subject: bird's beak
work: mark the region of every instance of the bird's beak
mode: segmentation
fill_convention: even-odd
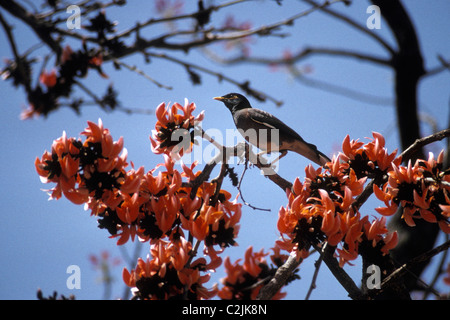
[[[212,98],[215,100],[221,101],[225,100],[225,98],[220,96]]]

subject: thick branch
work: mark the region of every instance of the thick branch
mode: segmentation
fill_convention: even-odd
[[[412,259],[397,269],[384,279],[381,284],[382,289],[387,286],[391,283],[403,276],[413,267],[428,260],[443,251],[447,250],[450,246],[450,240],[441,245]]]
[[[294,255],[290,255],[287,261],[281,266],[277,270],[275,274],[272,278],[260,291],[256,299],[259,300],[269,300],[284,286],[291,275],[300,264],[302,260],[298,260]]]
[[[346,273],[344,269],[340,267],[338,262],[334,256],[335,247],[327,245],[324,250],[324,252],[318,247],[315,248],[322,256],[325,263],[334,276],[343,287],[347,291],[350,298],[356,300],[362,300],[367,299],[362,292],[347,273]]]

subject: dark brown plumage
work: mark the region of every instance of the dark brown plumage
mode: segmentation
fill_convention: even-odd
[[[273,152],[282,152],[280,158],[285,155],[287,151],[293,151],[322,166],[331,160],[324,154],[318,150],[316,146],[307,142],[296,132],[280,120],[269,113],[259,109],[252,108],[249,102],[243,95],[235,93],[231,93],[223,96],[213,98],[216,100],[222,101],[231,112],[237,128],[247,141],[256,146],[263,151],[268,153]]]

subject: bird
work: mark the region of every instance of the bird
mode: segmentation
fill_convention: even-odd
[[[265,111],[252,107],[249,101],[244,95],[237,93],[230,93],[223,96],[214,97],[213,99],[223,102],[230,111],[232,115],[236,127],[247,141],[259,148],[263,153],[280,152],[281,154],[277,161],[286,155],[288,151],[293,151],[321,166],[325,166],[327,162],[331,161],[325,154],[319,151],[315,145],[307,142],[294,130],[273,115]]]

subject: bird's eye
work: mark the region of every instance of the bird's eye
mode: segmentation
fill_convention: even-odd
[[[239,98],[235,95],[234,95],[229,98],[231,99],[237,99]]]

